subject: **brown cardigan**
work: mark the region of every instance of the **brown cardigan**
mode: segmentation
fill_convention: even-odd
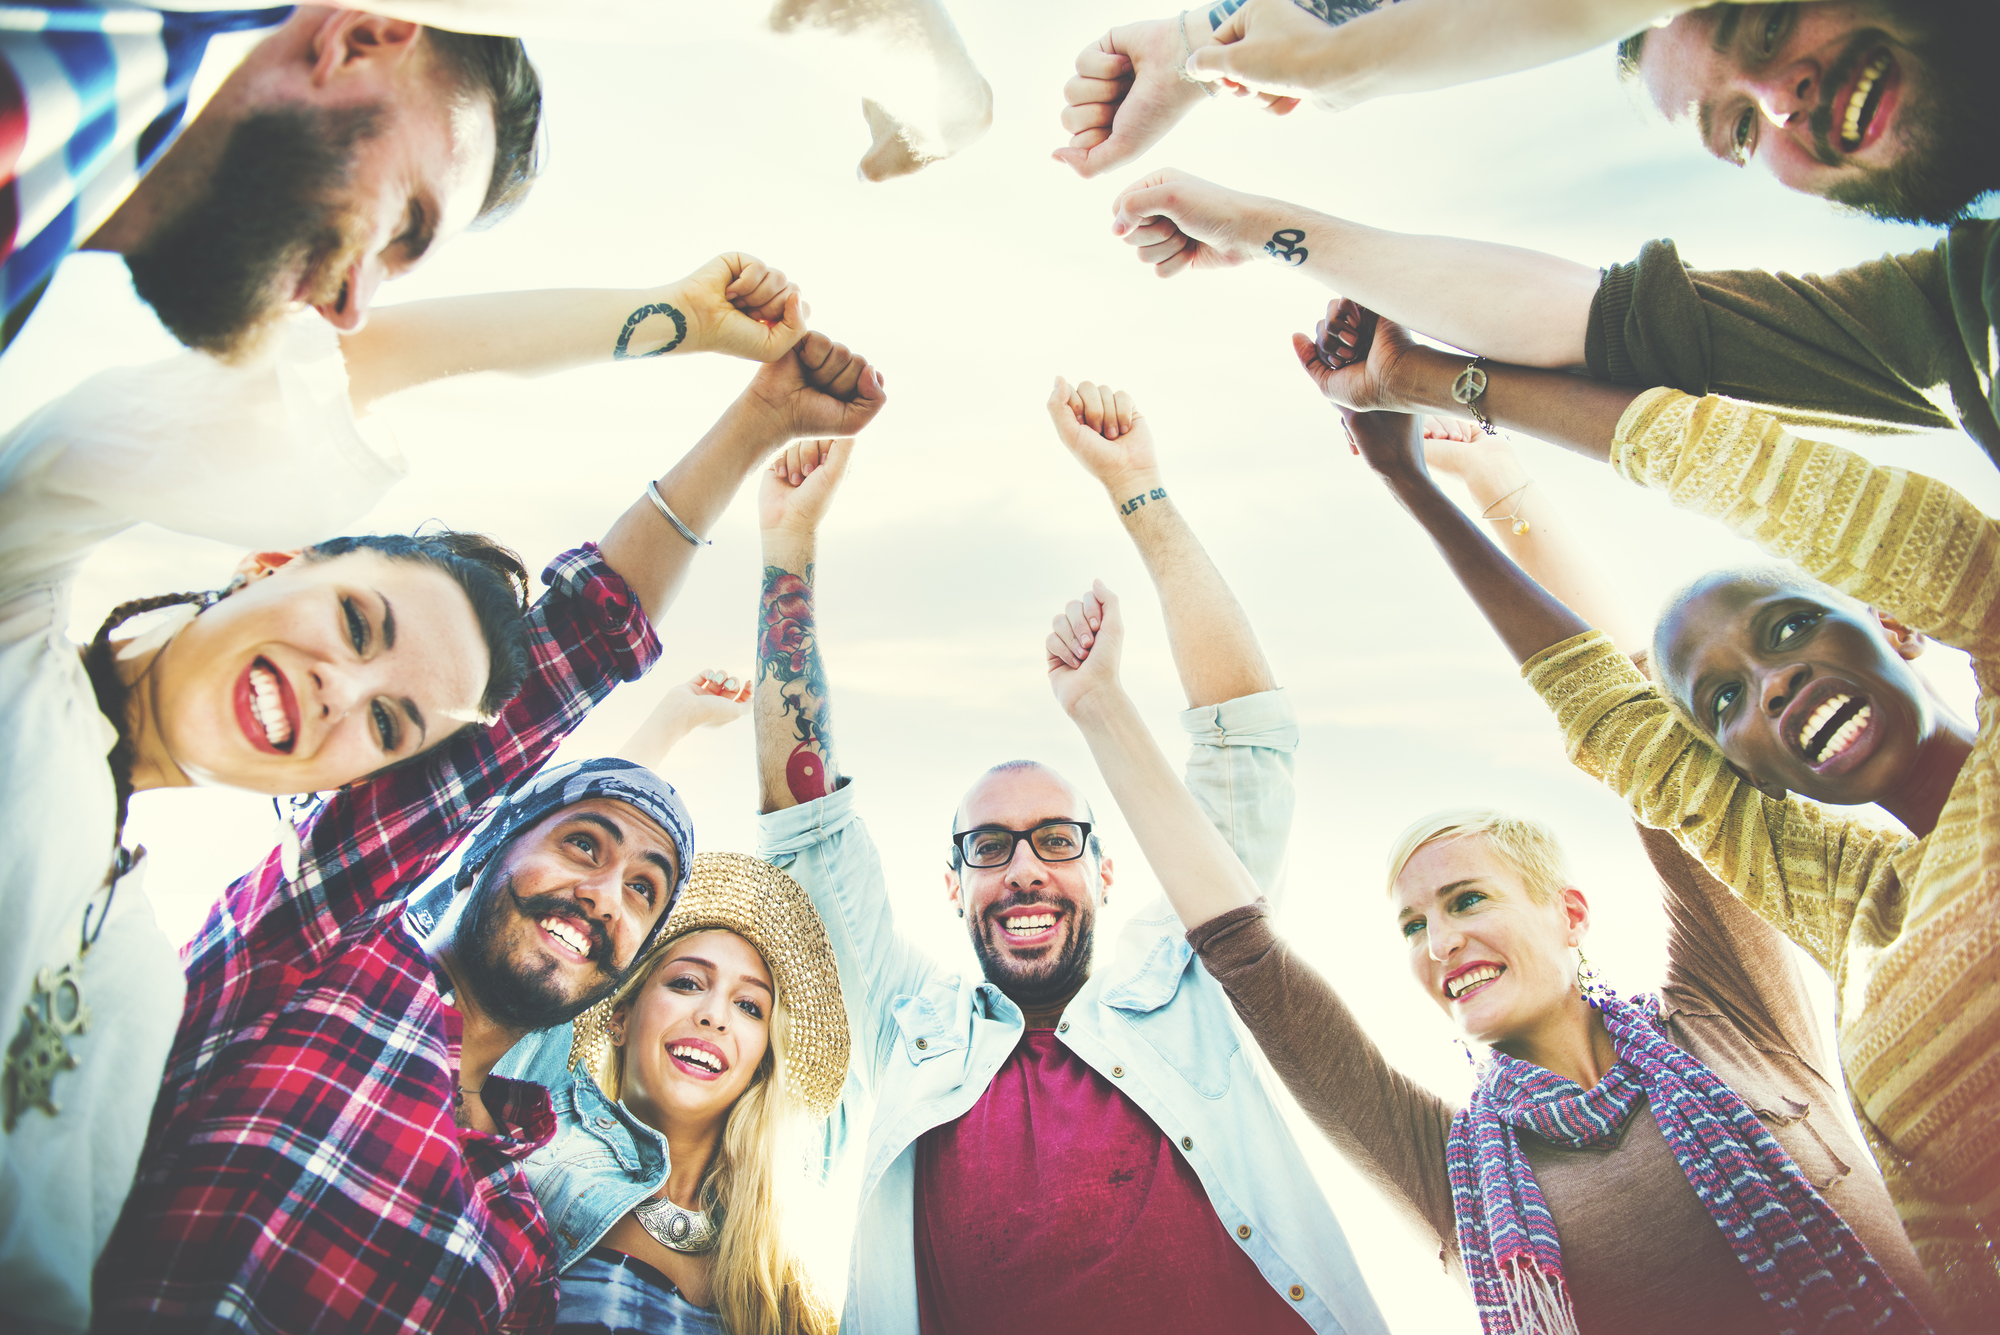
[[[1875,1167],[1841,1122],[1802,978],[1782,936],[1733,897],[1665,833],[1641,829],[1641,836],[1660,876],[1669,925],[1668,975],[1663,990],[1671,1039],[1707,1064],[1745,1099],[1904,1292],[1944,1331],[1934,1297]],[[1354,1165],[1438,1245],[1441,1262],[1464,1283],[1446,1163],[1446,1142],[1454,1107],[1391,1067],[1325,978],[1294,955],[1258,905],[1230,911],[1194,929],[1187,936],[1305,1112]],[[1609,1335],[1763,1332],[1773,1329],[1758,1293],[1682,1173],[1648,1108],[1640,1107],[1610,1150],[1562,1150],[1526,1134],[1522,1144],[1562,1238],[1565,1271],[1581,1330]]]

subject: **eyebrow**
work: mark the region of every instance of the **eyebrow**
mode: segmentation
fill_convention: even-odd
[[[1718,54],[1727,55],[1734,41],[1746,4],[1727,3],[1713,7],[1723,11],[1710,38],[1711,49]],[[1715,154],[1713,138],[1714,124],[1713,106],[1709,100],[1703,100],[1696,106],[1696,119],[1698,132],[1703,143]]]
[[[1719,54],[1726,54],[1740,25],[1742,14],[1746,6],[1734,3],[1718,7],[1724,9],[1711,36],[1710,43],[1712,49]]]
[[[711,960],[696,956],[679,956],[672,962],[700,964],[719,974],[720,970]],[[749,975],[742,975],[742,981],[761,988],[774,997],[774,990],[762,980]]]
[[[409,202],[408,215],[410,219],[405,229],[404,238],[409,260],[413,262],[423,257],[435,240],[436,227],[431,211],[424,206],[421,201],[413,197]]]
[[[1460,889],[1478,885],[1483,878],[1471,877],[1458,880],[1439,887],[1433,894],[1434,901],[1441,901]],[[1420,911],[1415,906],[1407,906],[1398,914],[1399,923]]]
[[[625,839],[623,830],[617,823],[598,813],[585,811],[576,813],[575,819],[598,826],[608,833],[616,844],[623,848]],[[652,849],[641,854],[642,859],[655,865],[664,875],[669,892],[678,880],[678,874],[672,862],[662,854]]]

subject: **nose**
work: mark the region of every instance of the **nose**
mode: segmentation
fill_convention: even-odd
[[[1797,61],[1751,77],[1748,81],[1750,91],[1766,118],[1782,129],[1817,108],[1820,70],[1810,61]]]
[[[1426,936],[1427,949],[1432,959],[1440,963],[1447,963],[1463,944],[1463,934],[1455,927],[1447,923],[1442,925],[1428,928]]]
[[[380,262],[370,255],[355,261],[350,267],[340,292],[334,302],[317,304],[315,308],[321,316],[342,333],[358,332],[366,323],[376,289],[384,276]]]
[[[1769,717],[1776,717],[1784,710],[1811,679],[1811,669],[1802,665],[1772,669],[1762,678],[1760,705]]]
[[[1032,841],[1024,839],[1017,841],[1006,874],[1006,882],[1010,887],[1023,888],[1038,886],[1046,883],[1047,867],[1033,850]]]
[[[697,1017],[698,1025],[712,1028],[718,1033],[726,1032],[729,1007],[723,989],[711,986],[703,995]]]
[[[365,696],[364,688],[352,672],[338,663],[324,662],[315,665],[309,672],[320,717],[328,727],[334,726],[354,711]]]

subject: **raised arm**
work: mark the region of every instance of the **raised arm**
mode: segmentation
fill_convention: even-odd
[[[1495,543],[1536,582],[1585,621],[1609,634],[1622,652],[1634,656],[1650,648],[1650,628],[1642,615],[1613,587],[1546,487],[1529,472],[1505,434],[1489,436],[1474,423],[1431,417],[1423,425],[1426,470],[1456,479],[1469,492],[1471,505]]]
[[[1083,735],[1114,798],[1182,922],[1191,928],[1227,911],[1256,902],[1259,887],[1169,764],[1118,678],[1123,631],[1117,597],[1100,581],[1062,616],[1044,644],[1050,681],[1059,703]]]
[[[584,289],[505,292],[412,302],[374,310],[367,326],[340,339],[348,373],[350,399],[357,412],[395,392],[437,379],[483,371],[533,376],[593,363],[712,351],[766,363],[786,354],[805,334],[805,310],[796,285],[752,256],[734,253],[720,255],[680,281],[647,289]]]
[[[668,688],[649,715],[614,753],[618,757],[658,771],[674,748],[697,728],[723,726],[748,714],[751,684],[720,669],[709,669]]]
[[[1190,707],[1207,706],[1274,689],[1276,684],[1245,613],[1166,488],[1158,464],[1152,429],[1128,393],[1086,381],[1073,388],[1059,377],[1047,406],[1059,438],[1106,492],[1158,589],[1173,657]]]
[[[656,621],[677,592],[702,536],[713,525],[746,476],[779,447],[796,438],[857,432],[868,424],[887,400],[881,377],[865,358],[814,332],[788,354],[760,368],[750,384],[692,451],[655,484],[659,499],[643,491],[605,537],[601,546],[606,562],[621,575]]]
[[[1309,99],[1326,110],[1344,110],[1381,96],[1431,91],[1534,68],[1609,43],[1692,6],[1687,0],[1402,0],[1370,9],[1366,0],[1241,0],[1224,2],[1236,11],[1216,30],[1212,41],[1187,61],[1190,73],[1201,80],[1225,79],[1252,92]],[[1344,23],[1332,16],[1355,8],[1364,11]]]
[[[1584,365],[1586,334],[1600,275],[1594,267],[1515,247],[1446,237],[1405,235],[1372,228],[1279,200],[1239,192],[1166,168],[1127,187],[1114,201],[1113,230],[1163,277],[1191,268],[1227,268],[1257,259],[1289,266],[1362,305],[1439,341],[1526,366],[1567,367]]]
[[[770,813],[825,797],[840,785],[830,728],[830,698],[818,638],[814,588],[817,530],[846,470],[853,442],[850,438],[797,441],[773,462],[760,487],[759,516],[764,566],[753,699],[761,812]]]

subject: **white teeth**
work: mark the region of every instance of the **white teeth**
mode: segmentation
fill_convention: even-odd
[[[1026,935],[1035,934],[1054,926],[1057,916],[1051,912],[1036,915],[1024,916],[1004,920],[1004,926],[1011,932],[1018,935]]]
[[[718,1073],[723,1069],[719,1060],[712,1054],[703,1049],[684,1044],[675,1044],[668,1049],[671,1055]]]
[[[1850,696],[1842,694],[1830,698],[1814,710],[1805,722],[1798,735],[1798,742],[1802,748],[1829,719],[1850,701]]]
[[[275,675],[265,668],[253,665],[249,671],[252,711],[272,746],[282,747],[291,740],[292,732]]]
[[[1448,981],[1446,988],[1447,993],[1451,998],[1456,999],[1475,986],[1500,976],[1502,969],[1496,966],[1489,965],[1479,967]]]
[[[1860,121],[1863,109],[1875,84],[1890,66],[1890,56],[1885,52],[1871,63],[1858,82],[1845,110],[1842,131],[1842,140],[1850,146],[1858,144],[1860,136]]]
[[[1847,748],[1864,729],[1872,712],[1872,707],[1864,706],[1839,729],[1825,747],[1820,757],[1821,762],[1840,754]]]
[[[541,925],[553,936],[579,953],[589,955],[589,943],[586,937],[567,923],[554,917],[542,920]]]

